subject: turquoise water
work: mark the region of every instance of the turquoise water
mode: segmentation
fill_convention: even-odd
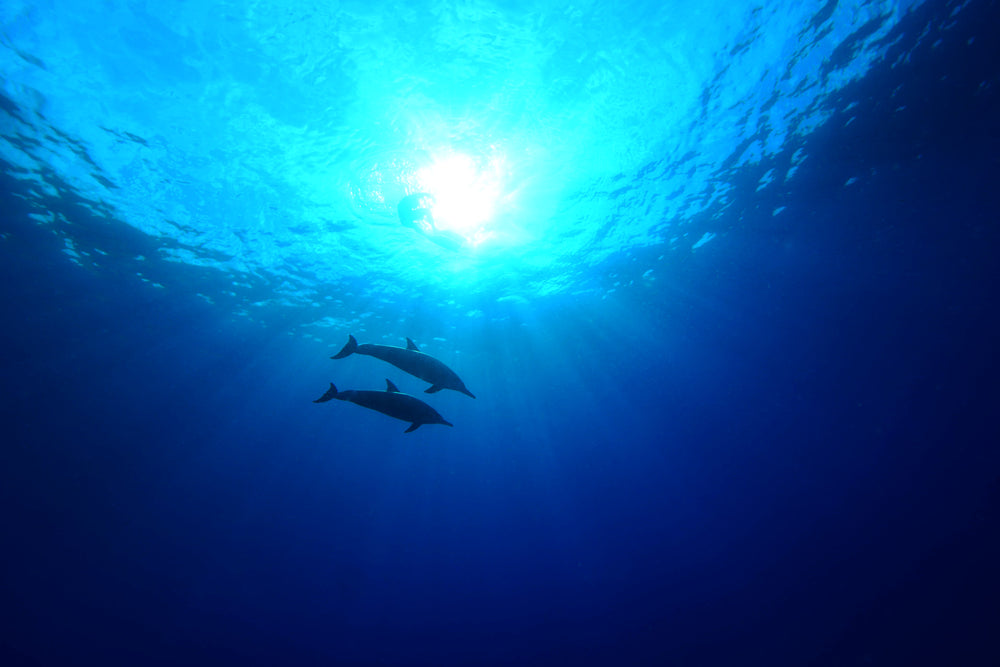
[[[0,2],[0,666],[312,665],[646,665],[997,666],[1000,586],[1000,424],[997,420],[1000,271],[995,189],[1000,179],[1000,4],[995,0],[904,2],[298,2]],[[407,338],[455,372],[475,398],[450,389],[428,394],[431,362],[395,365],[361,353],[331,360],[352,334],[360,344],[405,345]],[[401,198],[432,192],[436,225],[464,243],[449,251],[396,217]],[[422,413],[411,400],[382,393],[393,385],[441,415],[405,434]]]
[[[918,2],[583,2],[565,6],[542,2],[413,2],[404,7],[368,2],[12,2],[1,8],[3,92],[17,106],[0,143],[0,154],[35,193],[38,223],[54,223],[44,196],[70,193],[100,216],[121,221],[155,240],[151,255],[63,228],[67,256],[85,266],[132,260],[138,278],[162,284],[153,263],[171,262],[218,270],[221,283],[198,291],[206,299],[258,318],[267,306],[287,306],[302,331],[368,326],[385,336],[400,307],[418,296],[447,319],[483,318],[525,300],[580,293],[604,295],[620,287],[669,279],[672,261],[710,244],[724,244],[739,215],[731,215],[736,178],[759,189],[790,187],[809,154],[803,148],[777,166],[767,160],[797,145],[841,107],[835,94],[878,62],[892,43],[886,36]],[[465,235],[470,244],[458,253],[440,248],[398,224],[395,205],[404,193],[432,189],[442,207],[437,223]],[[606,267],[646,248],[656,248],[620,274]]]

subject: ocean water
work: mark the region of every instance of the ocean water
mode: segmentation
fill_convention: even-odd
[[[1000,7],[994,0],[705,2],[355,1],[95,2],[6,0],[0,7],[0,539],[0,663],[7,665],[1000,665],[1000,453],[999,319]],[[476,398],[441,390],[378,359],[357,355],[331,361],[352,334],[360,343],[405,346],[407,338],[456,371]],[[409,424],[347,402],[314,403],[333,381],[340,390],[384,390],[387,379],[432,406],[454,426]],[[412,192],[433,193],[435,225],[462,243],[451,249],[399,221],[397,203]]]

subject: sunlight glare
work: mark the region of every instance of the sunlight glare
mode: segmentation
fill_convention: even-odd
[[[480,167],[470,156],[460,153],[455,153],[437,160],[419,172],[417,180],[426,191],[432,193],[436,200],[434,211],[435,224],[440,228],[460,233],[474,243],[484,235],[486,226],[493,218],[502,186],[502,161],[498,158],[491,158]]]

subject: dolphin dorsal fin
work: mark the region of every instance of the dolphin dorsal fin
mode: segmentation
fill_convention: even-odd
[[[394,392],[399,393],[398,389],[391,380],[387,379],[386,378],[387,387],[386,391],[389,392]]]
[[[415,351],[419,351],[419,349],[415,343],[408,337],[406,338],[407,342],[407,350]]]

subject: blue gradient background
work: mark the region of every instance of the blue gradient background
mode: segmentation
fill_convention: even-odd
[[[0,658],[5,665],[341,664],[352,665],[667,664],[885,665],[998,663],[1000,491],[996,185],[1000,176],[998,4],[994,3],[809,3],[688,8],[659,4],[418,3],[403,11],[369,5],[236,2],[202,5],[11,3],[2,9],[0,387]],[[414,165],[451,146],[480,158],[502,151],[508,167],[490,244],[452,255],[397,225],[391,210]],[[351,332],[362,342],[402,344],[406,335],[457,370],[476,397],[419,394],[426,385],[368,357],[329,361]],[[404,436],[404,424],[346,403],[312,404],[326,387],[380,389],[386,377],[432,403],[455,427],[426,426]]]

